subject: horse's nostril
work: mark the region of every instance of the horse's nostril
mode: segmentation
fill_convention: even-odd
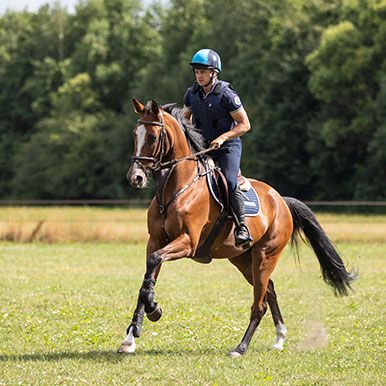
[[[139,174],[135,174],[131,179],[131,184],[135,187],[139,187],[143,184],[144,180],[144,176],[143,176]]]

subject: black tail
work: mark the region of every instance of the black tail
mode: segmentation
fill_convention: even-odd
[[[293,217],[294,229],[291,240],[297,244],[297,238],[302,230],[307,239],[310,243],[319,261],[324,281],[333,288],[336,295],[348,295],[348,290],[351,289],[350,283],[356,279],[357,275],[355,271],[348,272],[345,267],[343,262],[338,253],[317,220],[310,208],[302,202],[292,197],[283,197],[288,206]]]

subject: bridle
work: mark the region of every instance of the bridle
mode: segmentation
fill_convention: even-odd
[[[214,149],[211,147],[184,157],[178,159],[174,158],[170,161],[162,162],[162,161],[166,154],[166,139],[167,133],[165,128],[164,119],[161,111],[161,121],[149,121],[140,119],[136,122],[139,124],[158,126],[162,128],[157,146],[154,157],[140,156],[132,156],[132,162],[138,165],[145,173],[147,175],[151,172],[159,171],[163,169],[167,169],[172,167],[178,163],[187,160],[192,160],[196,161],[199,156],[208,153]],[[143,165],[141,161],[145,161],[153,163],[149,166],[147,165]],[[169,150],[173,148],[174,143],[173,142]]]
[[[136,123],[146,125],[159,126],[162,128],[157,146],[155,153],[153,157],[141,156],[132,156],[132,162],[137,164],[146,174],[162,169],[162,159],[164,158],[166,150],[166,136],[167,136],[164,123],[163,115],[161,112],[161,122],[155,121],[150,121],[139,119]],[[145,161],[153,163],[149,166],[144,166],[141,161]]]
[[[158,126],[162,128],[156,150],[153,157],[141,156],[132,156],[132,162],[138,165],[147,176],[151,172],[157,172],[164,169],[168,169],[162,183],[158,188],[156,195],[156,199],[158,204],[159,210],[163,217],[162,228],[165,240],[169,243],[169,238],[165,227],[166,217],[166,213],[169,206],[174,200],[189,188],[197,181],[212,171],[207,169],[201,172],[200,161],[200,156],[213,150],[213,147],[186,156],[178,159],[174,158],[170,161],[162,162],[168,151],[173,148],[174,144],[173,142],[168,150],[166,148],[166,139],[167,135],[162,112],[161,113],[161,121],[148,121],[140,119],[138,120],[138,124]],[[167,201],[165,201],[165,188],[170,178],[178,163],[187,160],[193,160],[197,162],[197,174],[190,182],[186,183],[183,187],[173,194],[171,198]],[[150,165],[143,165],[142,161],[150,162]]]

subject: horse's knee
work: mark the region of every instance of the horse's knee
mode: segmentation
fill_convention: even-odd
[[[162,262],[162,259],[159,253],[157,251],[152,253],[148,256],[147,263],[147,271],[148,273],[153,272],[158,265]]]

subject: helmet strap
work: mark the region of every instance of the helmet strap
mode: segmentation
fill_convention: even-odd
[[[209,86],[213,81],[215,78],[214,73],[215,75],[215,71],[213,69],[211,73],[211,78],[209,82],[203,86],[205,87]]]

